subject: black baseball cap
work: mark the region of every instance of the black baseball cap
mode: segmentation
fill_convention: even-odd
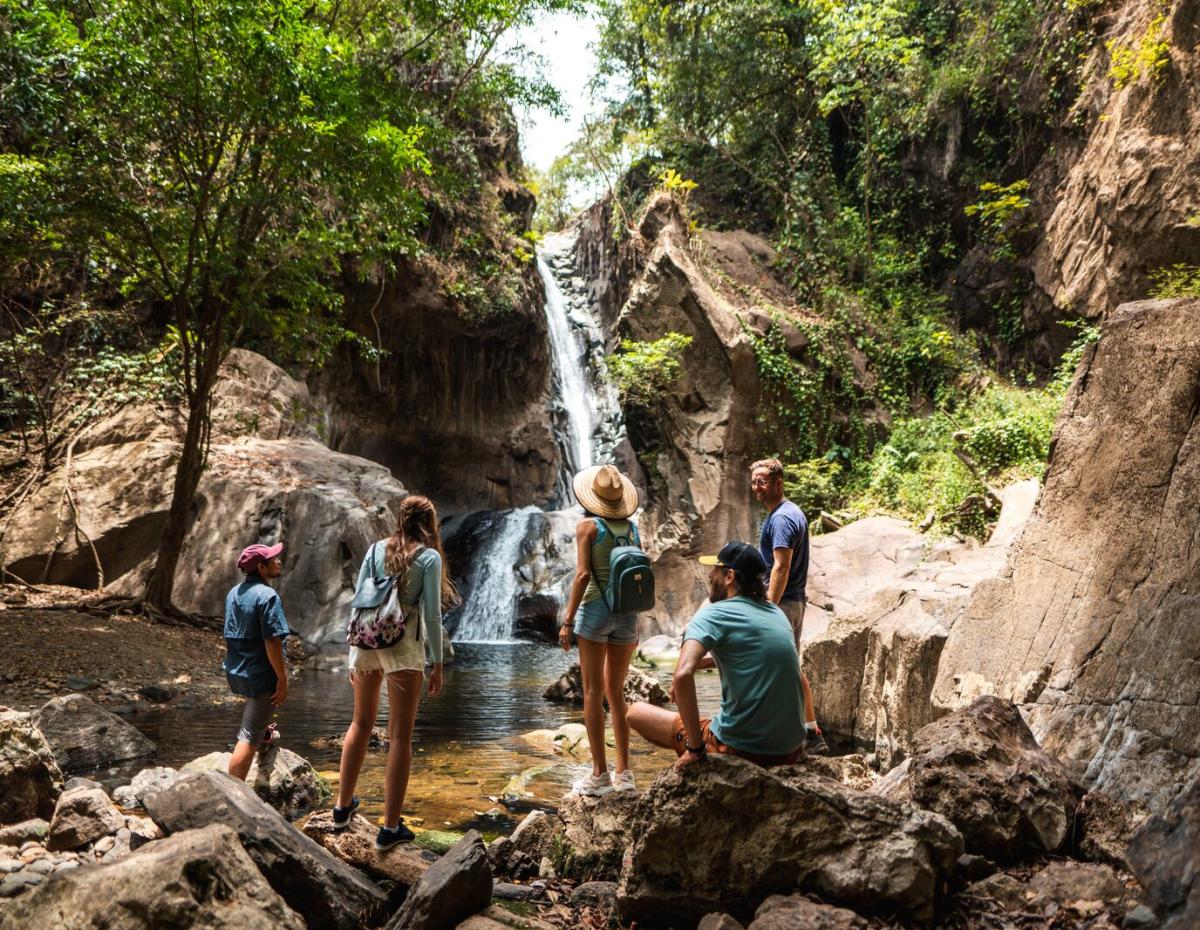
[[[740,541],[735,540],[728,542],[716,556],[702,556],[698,559],[701,564],[713,566],[720,566],[748,576],[758,575],[766,572],[767,567],[759,551],[755,547]]]

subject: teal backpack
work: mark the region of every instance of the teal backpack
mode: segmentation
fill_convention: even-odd
[[[649,558],[640,547],[636,527],[630,522],[631,535],[624,536],[613,534],[614,545],[609,556],[609,583],[599,591],[610,613],[617,614],[638,613],[653,609],[655,602],[655,578]],[[612,534],[606,522],[601,526],[601,520],[596,518],[597,526]]]

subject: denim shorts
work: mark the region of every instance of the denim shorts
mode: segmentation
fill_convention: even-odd
[[[575,636],[591,641],[621,645],[634,644],[638,642],[638,632],[637,617],[636,613],[620,614],[610,613],[603,600],[599,598],[582,604],[577,615],[575,629]]]

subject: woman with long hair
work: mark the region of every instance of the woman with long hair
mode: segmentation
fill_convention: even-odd
[[[378,584],[393,576],[397,603],[411,611],[405,623],[405,635],[391,647],[370,649],[350,646],[350,679],[354,692],[354,716],[344,738],[340,767],[338,799],[332,813],[335,830],[348,828],[360,801],[353,795],[377,715],[382,683],[387,680],[389,745],[385,781],[385,817],[376,839],[376,848],[388,849],[415,836],[404,824],[401,814],[409,780],[412,757],[412,733],[421,696],[426,660],[432,664],[427,690],[432,698],[440,693],[443,683],[441,611],[457,601],[457,593],[447,574],[436,509],[427,497],[412,495],[401,501],[395,533],[369,547],[360,569],[356,590],[361,592],[369,576]]]
[[[633,774],[629,767],[629,732],[623,686],[638,639],[637,613],[612,614],[603,593],[609,580],[609,556],[615,545],[639,544],[637,526],[630,518],[638,506],[638,493],[630,480],[611,464],[586,468],[573,478],[573,490],[586,515],[576,527],[577,567],[559,637],[564,652],[570,650],[572,631],[579,647],[585,723],[594,771],[574,784],[573,792],[589,796],[600,796],[614,790],[636,792]],[[615,773],[609,774],[606,761],[604,698],[607,694],[615,740]]]

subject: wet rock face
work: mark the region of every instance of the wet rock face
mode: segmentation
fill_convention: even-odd
[[[105,710],[83,695],[73,694],[51,699],[35,713],[34,718],[38,727],[45,735],[61,768],[68,773],[89,771],[116,762],[145,756],[155,752],[155,744],[134,727],[115,715]]]
[[[1027,855],[1058,852],[1071,837],[1075,814],[1082,792],[1059,762],[1041,750],[1013,703],[986,696],[964,709],[927,726],[916,734],[910,757],[901,770],[890,774],[877,787],[886,797],[909,801],[944,816],[961,831],[967,851],[1001,861],[1012,861]]]
[[[0,707],[0,784],[4,785],[0,797],[0,823],[13,823],[34,818],[49,818],[53,813],[56,800],[63,787],[63,775],[43,734],[35,725],[31,714]]]
[[[1162,922],[1162,930],[1186,930],[1200,925],[1200,780],[1195,780],[1159,815],[1152,817],[1135,835],[1128,852],[1128,859],[1135,875],[1147,892],[1148,903]]]
[[[736,757],[714,757],[680,775],[672,770],[657,778],[640,803],[617,897],[622,919],[643,921],[694,920],[711,911],[750,912],[768,895],[809,891],[831,902],[870,911],[901,912],[923,919],[932,915],[944,881],[953,874],[963,841],[955,828],[940,815],[858,791],[794,767],[762,769]]]
[[[1120,307],[1106,322],[1100,341],[1085,355],[1059,418],[1039,508],[1014,547],[1005,574],[976,588],[962,617],[954,623],[942,652],[932,700],[939,709],[956,710],[984,692],[1020,703],[1044,748],[1077,770],[1088,786],[1161,810],[1182,785],[1200,776],[1200,676],[1195,674],[1194,657],[1200,654],[1200,624],[1195,623],[1200,565],[1194,540],[1200,531],[1200,513],[1192,503],[1200,497],[1200,327],[1200,300],[1144,301]]]
[[[381,463],[450,510],[502,509],[547,501],[552,497],[560,458],[547,414],[551,369],[540,282],[532,265],[526,274],[515,306],[487,319],[472,319],[455,307],[444,291],[447,281],[430,271],[405,268],[381,289],[377,284],[349,295],[345,315],[348,327],[387,352],[378,365],[364,361],[353,346],[340,348],[317,380],[321,393],[331,400],[330,444],[339,451]]]
[[[60,927],[65,915],[70,915],[69,927],[101,926],[115,930],[154,930],[161,927],[186,925],[215,930],[305,930],[305,922],[274,892],[240,844],[235,833],[224,825],[211,825],[155,843],[113,864],[64,872],[6,907],[0,914],[0,926],[7,928]]]

